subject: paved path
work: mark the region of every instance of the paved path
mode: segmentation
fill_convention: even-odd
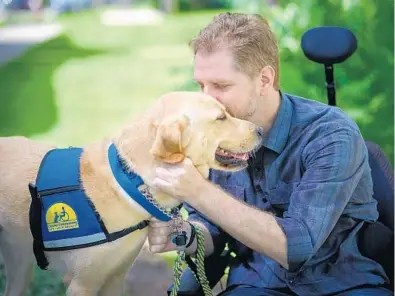
[[[24,54],[31,46],[48,40],[57,36],[61,33],[62,29],[59,24],[42,24],[33,23],[29,24],[16,24],[0,27],[0,66],[5,64],[14,59]],[[124,26],[147,25],[155,25],[160,24],[163,19],[163,14],[156,10],[151,9],[115,8],[108,8],[101,15],[101,24],[109,26]]]
[[[143,8],[138,9],[134,8],[109,8],[104,11],[101,15],[100,20],[103,25],[110,26],[127,26],[150,25],[159,25],[163,20],[164,16],[160,11],[148,8],[145,9]]]
[[[0,28],[0,65],[3,65],[16,58],[24,54],[28,48],[39,43],[44,42],[57,36],[61,33],[62,29],[59,24],[17,24],[13,25],[10,25]]]

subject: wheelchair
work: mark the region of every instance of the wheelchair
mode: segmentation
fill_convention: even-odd
[[[376,144],[370,141],[365,141],[368,151],[373,185],[374,197],[377,201],[378,205],[379,218],[376,223],[368,224],[363,228],[358,242],[361,253],[382,265],[390,280],[387,288],[394,292],[393,282],[394,270],[394,172],[382,149]],[[336,107],[336,96],[334,80],[334,64],[341,63],[350,57],[357,48],[357,40],[354,34],[346,28],[340,27],[326,27],[322,26],[310,29],[302,35],[301,46],[305,56],[311,61],[324,65],[327,92],[328,104]],[[222,278],[233,257],[230,250],[224,250],[221,255],[212,255],[205,259],[205,270],[211,289],[215,286]],[[192,273],[192,266],[188,265],[182,275],[178,296],[204,296],[203,290]],[[168,288],[168,295],[170,295],[173,285]]]

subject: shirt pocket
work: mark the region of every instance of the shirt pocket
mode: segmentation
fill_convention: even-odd
[[[225,184],[227,185],[222,185],[222,189],[226,192],[233,196],[235,198],[239,200],[245,201],[245,188],[241,186],[235,185],[231,185]]]
[[[275,187],[271,189],[269,189],[269,199],[270,203],[278,216],[282,216],[285,211],[287,211],[290,203],[290,199],[293,191],[294,191],[298,184],[294,183],[280,183]]]

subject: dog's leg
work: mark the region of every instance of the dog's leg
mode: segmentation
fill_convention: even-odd
[[[129,264],[127,265],[121,266],[117,271],[110,276],[100,290],[98,295],[101,296],[121,296],[123,291],[124,283],[127,273],[129,269],[130,265]]]
[[[72,279],[68,287],[66,292],[66,296],[96,296],[97,294],[97,288],[92,288],[87,286],[85,282],[82,280],[80,280]]]
[[[30,283],[32,273],[34,257],[31,245],[26,244],[26,241],[19,241],[3,230],[0,235],[0,247],[4,262],[6,277],[6,287],[4,296],[24,296]]]

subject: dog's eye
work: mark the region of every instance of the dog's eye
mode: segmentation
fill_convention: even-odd
[[[223,121],[227,119],[227,117],[225,113],[221,114],[217,119],[218,120]]]

